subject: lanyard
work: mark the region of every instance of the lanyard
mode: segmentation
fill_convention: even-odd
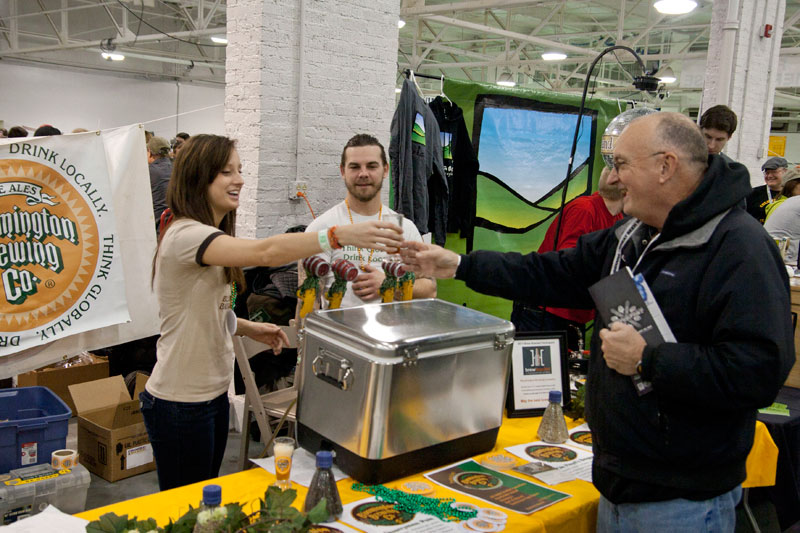
[[[623,259],[623,250],[624,248],[636,232],[643,226],[643,222],[639,220],[635,220],[635,222],[631,223],[625,230],[621,236],[616,247],[615,254],[609,274],[614,274],[619,270]],[[648,244],[638,258],[632,270],[634,272],[649,249],[661,234],[657,234],[656,236],[649,240]]]

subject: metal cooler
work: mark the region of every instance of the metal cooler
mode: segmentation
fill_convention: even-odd
[[[502,418],[514,328],[510,322],[470,309],[435,299],[427,299],[316,312],[306,318],[301,381],[297,410],[299,445],[311,451],[330,449],[336,450],[336,464],[356,480],[371,484],[381,483],[446,464],[490,450],[494,446]]]

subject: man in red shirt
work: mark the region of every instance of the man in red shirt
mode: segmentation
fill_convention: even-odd
[[[556,217],[549,227],[539,248],[538,253],[575,247],[578,239],[582,235],[610,227],[617,221],[623,218],[622,209],[623,194],[617,184],[608,184],[608,178],[612,170],[604,166],[599,180],[597,193],[586,196],[579,196],[565,205],[562,214]],[[575,309],[544,307],[531,308],[515,302],[513,308],[511,319],[518,332],[533,331],[567,331],[567,346],[569,350],[578,350],[578,339],[583,337],[586,323],[594,318],[594,309]],[[556,230],[560,216],[564,216],[559,234],[558,245],[554,247]]]

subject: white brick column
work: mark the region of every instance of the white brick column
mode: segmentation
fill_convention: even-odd
[[[752,185],[764,185],[760,166],[766,159],[775,89],[785,7],[785,0],[718,0],[713,3],[711,30],[701,111],[719,104],[728,105],[737,115],[740,124],[725,149],[727,155],[749,167]],[[725,30],[728,19],[728,8],[732,5],[737,8],[738,15],[730,18],[737,21],[738,30]],[[725,69],[725,53],[732,53],[733,63],[729,73]],[[726,44],[725,35],[726,31],[735,31],[735,41]],[[769,39],[763,36],[766,23],[772,25],[772,35]],[[726,75],[730,76],[729,90],[724,94],[725,79]],[[728,28],[736,25],[727,23]]]
[[[246,182],[238,213],[237,235],[263,237],[284,232],[289,226],[310,223],[311,217],[305,202],[288,200],[297,178],[308,183],[308,196],[315,213],[319,214],[344,198],[345,190],[338,170],[341,151],[347,140],[357,132],[372,133],[388,147],[390,121],[394,112],[399,6],[398,0],[229,0],[227,8],[228,44],[227,48],[225,112],[226,134],[237,139]]]

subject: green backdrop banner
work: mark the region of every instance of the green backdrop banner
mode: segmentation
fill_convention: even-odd
[[[455,234],[448,234],[446,247],[459,253],[478,249],[527,253],[537,250],[560,205],[580,102],[580,94],[566,94],[519,88],[507,88],[491,84],[444,79],[444,94],[463,110],[465,121],[480,162],[480,170],[477,180],[476,225],[473,239],[469,242]],[[600,150],[602,132],[613,117],[625,110],[625,103],[597,98],[587,98],[566,201],[594,191],[603,165]],[[479,294],[466,288],[463,282],[452,280],[439,280],[438,297],[507,319],[512,311],[510,301]]]

